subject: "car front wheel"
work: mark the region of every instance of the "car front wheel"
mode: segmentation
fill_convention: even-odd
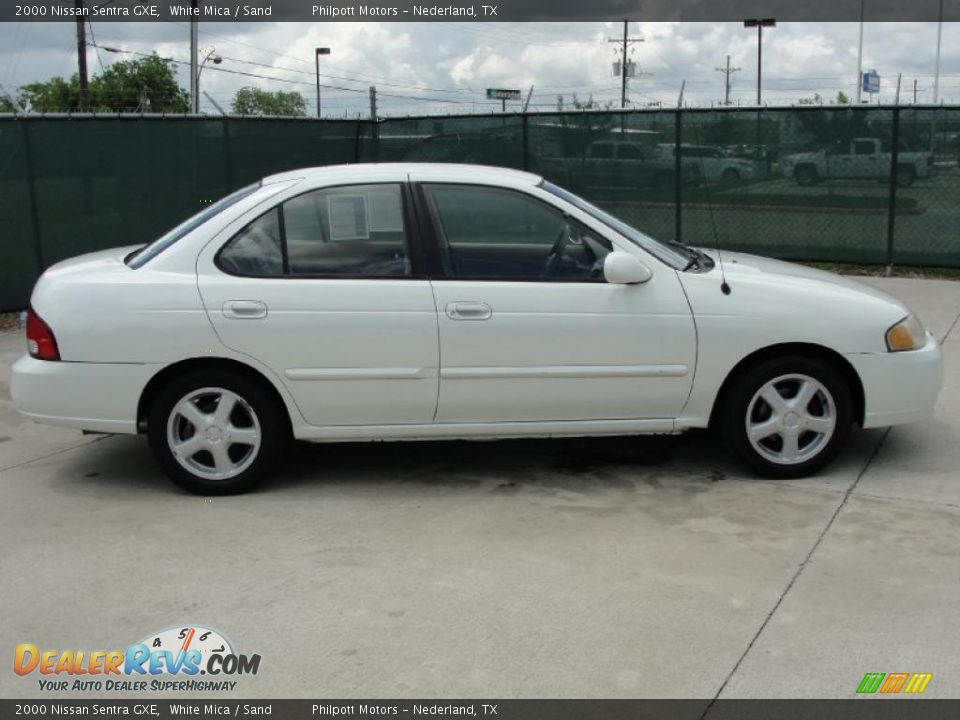
[[[274,398],[257,382],[239,373],[202,371],[191,373],[168,384],[156,398],[148,419],[148,434],[151,447],[163,468],[175,483],[193,493],[209,495],[232,494],[249,490],[269,472],[281,453],[286,436],[283,415]]]
[[[836,455],[846,439],[852,422],[852,397],[842,374],[831,364],[822,360],[799,357],[786,357],[763,362],[744,373],[733,383],[725,400],[721,417],[723,434],[728,446],[747,464],[762,476],[773,478],[795,478],[813,474],[828,464]]]

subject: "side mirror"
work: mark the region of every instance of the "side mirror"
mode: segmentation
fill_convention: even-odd
[[[651,280],[652,272],[647,265],[631,254],[623,251],[613,251],[606,256],[603,267],[604,277],[607,283],[614,284],[641,284]]]

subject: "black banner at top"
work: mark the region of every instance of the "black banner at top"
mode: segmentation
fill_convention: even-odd
[[[0,5],[0,22],[64,22],[83,17],[92,21],[147,22],[182,21],[193,17],[204,22],[340,22],[387,21],[412,22],[449,21],[477,22],[544,21],[618,21],[626,19],[636,22],[674,21],[703,22],[740,21],[749,18],[774,18],[779,22],[820,22],[859,21],[863,12],[863,20],[874,22],[960,20],[960,3],[937,0],[826,0],[485,0],[481,3],[459,0],[201,0],[193,4],[190,0],[81,0],[4,0]]]

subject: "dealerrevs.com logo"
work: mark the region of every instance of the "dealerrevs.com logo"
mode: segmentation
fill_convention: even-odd
[[[238,654],[225,636],[217,631],[199,626],[169,627],[121,650],[70,650],[42,649],[30,642],[16,645],[14,657],[14,672],[21,676],[36,676],[40,690],[47,691],[214,691],[231,691],[237,686],[236,676],[257,674],[261,658],[259,654]]]

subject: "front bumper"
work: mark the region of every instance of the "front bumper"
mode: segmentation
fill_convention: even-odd
[[[922,420],[932,416],[943,379],[943,360],[942,351],[936,340],[928,332],[926,345],[920,349],[906,352],[850,354],[844,355],[857,372],[863,384],[865,403],[863,428],[883,427]]]
[[[150,378],[160,369],[160,365],[105,363],[87,363],[39,360],[24,354],[12,367],[10,390],[14,404],[19,412],[38,422],[100,432],[133,434],[137,432],[136,411],[142,392]]]

